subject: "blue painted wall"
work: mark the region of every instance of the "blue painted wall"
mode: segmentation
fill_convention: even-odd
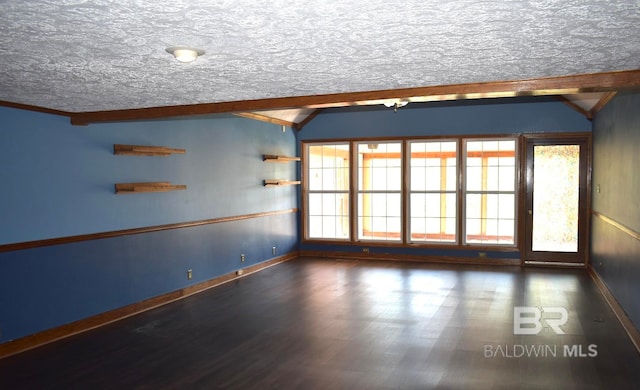
[[[300,140],[305,140],[409,136],[472,135],[536,133],[541,132],[578,132],[591,131],[591,123],[581,114],[559,101],[547,98],[513,98],[434,103],[414,103],[399,109],[397,113],[383,106],[331,109],[324,111],[302,129],[299,135]]]
[[[268,178],[296,178],[296,164],[263,163],[262,154],[296,155],[297,147],[294,131],[282,132],[280,126],[232,116],[224,116],[92,125],[84,127],[70,126],[68,118],[0,107],[0,144],[5,152],[0,155],[0,245],[36,240],[290,209],[298,207],[296,187],[266,188],[261,183]],[[0,343],[175,290],[272,258],[271,248],[276,245],[279,255],[297,250],[297,214],[285,214],[247,220],[0,253]],[[187,190],[164,193],[114,195],[114,183],[143,181],[168,181],[189,186]],[[113,143],[168,146],[187,149],[187,154],[167,157],[113,156]],[[186,280],[186,269],[193,269],[194,279]],[[240,264],[240,253],[246,254],[246,263]]]
[[[594,119],[593,142],[594,153],[593,180],[594,189],[592,207],[594,211],[637,233],[640,231],[640,93],[617,95]],[[592,218],[592,248],[591,263],[639,330],[640,328],[640,249],[640,240],[607,222],[603,219],[596,216]],[[600,192],[596,191],[600,185]]]
[[[302,141],[344,139],[408,137],[459,135],[479,135],[568,132],[591,132],[591,122],[583,115],[556,99],[527,97],[527,98],[496,99],[450,102],[409,104],[396,112],[383,106],[352,107],[325,110],[299,132],[298,138]],[[454,249],[431,249],[423,247],[411,248],[393,248],[381,246],[370,246],[364,243],[371,253],[400,254],[427,256],[478,257],[478,251]],[[331,244],[311,244],[301,243],[300,250],[316,251],[321,250],[344,252],[360,252],[361,248]],[[520,258],[520,252],[487,252],[488,258]]]
[[[269,217],[120,237],[0,253],[0,321],[3,342],[107,311],[185,287],[271,258],[271,248],[276,245],[281,254],[296,251],[295,234],[297,227],[296,214],[284,214]],[[193,269],[193,280],[187,280],[187,269]],[[246,263],[240,265],[240,253],[246,254]]]
[[[284,178],[295,177],[295,165],[267,164],[262,161],[262,154],[292,154],[296,152],[295,131],[282,132],[280,126],[232,116],[90,125],[85,127],[70,126],[68,118],[0,107],[2,122],[0,141],[5,153],[0,153],[0,181],[3,186],[0,204],[0,216],[5,226],[0,232],[0,244],[197,220],[233,215],[296,208],[295,189],[263,188],[261,180],[275,176]],[[138,195],[114,195],[114,183],[165,181],[189,186],[187,191]],[[186,154],[167,157],[117,156],[113,154],[113,143],[166,146],[186,149]]]

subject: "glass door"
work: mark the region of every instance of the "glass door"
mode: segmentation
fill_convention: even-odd
[[[525,262],[570,263],[584,263],[588,239],[587,222],[589,143],[588,137],[552,138],[531,138],[527,140],[526,205]]]

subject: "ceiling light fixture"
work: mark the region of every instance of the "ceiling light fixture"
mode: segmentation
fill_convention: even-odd
[[[403,107],[407,105],[409,103],[408,101],[390,100],[383,103],[386,107],[393,108],[395,113],[398,109]]]
[[[196,60],[198,56],[205,54],[204,50],[189,47],[181,46],[173,46],[175,47],[170,47],[165,50],[171,54],[180,62],[187,63],[192,62]]]

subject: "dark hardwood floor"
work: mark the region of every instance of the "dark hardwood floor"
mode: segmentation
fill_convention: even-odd
[[[67,389],[71,388],[110,389],[148,388],[309,389],[636,389],[640,383],[640,356],[585,271],[506,267],[446,266],[299,258],[145,313],[14,356],[0,360],[0,389]],[[569,316],[559,335],[542,320],[543,329],[536,335],[514,335],[514,306],[565,308]],[[543,319],[559,318],[549,310],[541,315]]]

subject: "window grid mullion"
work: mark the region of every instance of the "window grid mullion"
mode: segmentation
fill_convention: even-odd
[[[311,190],[311,182],[306,178],[304,192],[307,203],[307,222],[310,218],[310,210],[323,215],[325,206],[329,213],[326,217],[347,218],[347,241],[358,242],[362,240],[363,219],[370,219],[368,227],[373,233],[364,240],[430,244],[450,242],[425,237],[414,241],[413,223],[423,224],[420,230],[432,234],[448,234],[454,245],[515,245],[515,221],[517,213],[517,182],[518,173],[517,138],[471,138],[457,137],[449,140],[385,140],[375,144],[352,140],[346,143],[308,144],[319,148],[321,160],[305,168],[308,174],[319,169],[320,182],[316,179]],[[330,208],[332,200],[317,195],[333,195],[342,197],[343,210]],[[414,218],[412,202],[429,202]],[[330,202],[314,208],[308,205],[314,195],[314,202]],[[514,205],[514,211],[507,207],[508,214],[503,213],[505,201]],[[451,175],[455,173],[456,188],[451,189]],[[412,148],[412,144],[421,142],[429,146]],[[423,186],[426,181],[427,188],[412,189],[413,185]],[[453,142],[455,146],[444,148],[445,142]],[[346,184],[347,188],[339,191],[334,188]],[[430,195],[432,199],[416,197],[418,195]],[[513,189],[499,190],[509,186],[512,179]],[[471,207],[469,196],[476,196]],[[413,151],[418,154],[414,163]],[[332,161],[344,158],[335,165]],[[428,143],[442,143],[439,147]],[[362,155],[368,161],[365,167]],[[399,185],[399,189],[386,190]],[[418,182],[412,183],[416,174]],[[340,151],[334,148],[342,144]],[[513,221],[513,230],[508,224]],[[325,239],[340,239],[330,236]],[[366,197],[368,204],[362,203]],[[432,181],[439,178],[439,183]]]

